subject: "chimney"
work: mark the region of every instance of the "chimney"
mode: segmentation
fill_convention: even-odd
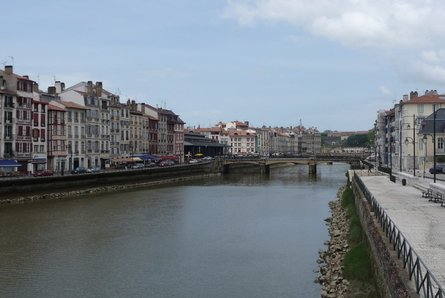
[[[60,94],[63,90],[64,92],[64,83],[60,82],[61,81],[56,81],[55,84],[55,90],[56,94]]]
[[[24,75],[21,77],[25,77],[24,78],[29,80],[29,76],[28,75]]]
[[[12,75],[13,73],[13,66],[11,65],[6,65],[4,71],[4,73],[8,75]]]
[[[102,82],[96,82],[96,86],[95,91],[96,89],[96,95],[97,97],[101,97],[102,95]]]
[[[93,91],[93,85],[92,81],[88,81],[87,84],[87,93],[88,95],[92,95]]]
[[[56,87],[52,86],[50,87],[48,87],[48,94],[55,95],[56,93]]]

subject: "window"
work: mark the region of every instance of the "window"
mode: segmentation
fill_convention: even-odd
[[[418,114],[422,115],[424,112],[424,104],[418,104],[417,107]]]
[[[443,149],[444,147],[444,139],[442,138],[438,138],[437,141],[437,149]]]
[[[39,137],[39,130],[37,129],[33,129],[32,134],[33,138],[36,139]]]

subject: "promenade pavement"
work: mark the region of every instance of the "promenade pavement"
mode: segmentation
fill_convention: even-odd
[[[422,198],[422,191],[417,187],[421,186],[426,189],[432,181],[421,179],[415,184],[403,186],[400,182],[396,183],[391,182],[388,176],[371,176],[363,171],[362,175],[358,173],[365,185],[398,228],[414,250],[437,280],[442,287],[445,288],[445,207],[441,207],[441,204],[432,202],[425,198]],[[438,182],[439,185],[445,186],[445,182]]]

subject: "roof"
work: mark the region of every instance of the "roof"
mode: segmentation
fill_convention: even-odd
[[[194,131],[201,132],[215,132],[219,133],[223,131],[223,129],[219,127],[212,127],[208,128],[201,128],[193,129]]]
[[[48,110],[63,111],[64,111],[66,110],[62,108],[51,104],[48,105]]]
[[[227,132],[231,136],[235,136],[233,135],[240,136],[255,136],[256,134],[255,132],[251,132],[243,130],[231,130]]]
[[[63,101],[61,102],[64,106],[65,104],[65,107],[74,109],[78,109],[87,110],[87,108],[83,106],[73,102],[69,101]]]
[[[434,113],[432,113],[432,114],[425,118],[422,122],[420,130],[420,133],[425,134],[430,133],[428,134],[432,134],[434,131]],[[441,108],[441,109],[436,110],[436,126],[436,133],[441,133],[445,131],[445,108]]]
[[[436,104],[445,103],[445,95],[440,95],[434,94],[432,95],[425,95],[411,98],[410,100],[404,101],[403,100],[402,104]]]

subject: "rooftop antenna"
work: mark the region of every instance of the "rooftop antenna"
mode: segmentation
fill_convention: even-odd
[[[10,64],[14,65],[14,57],[13,56],[9,56],[10,60],[11,58],[12,63]]]

